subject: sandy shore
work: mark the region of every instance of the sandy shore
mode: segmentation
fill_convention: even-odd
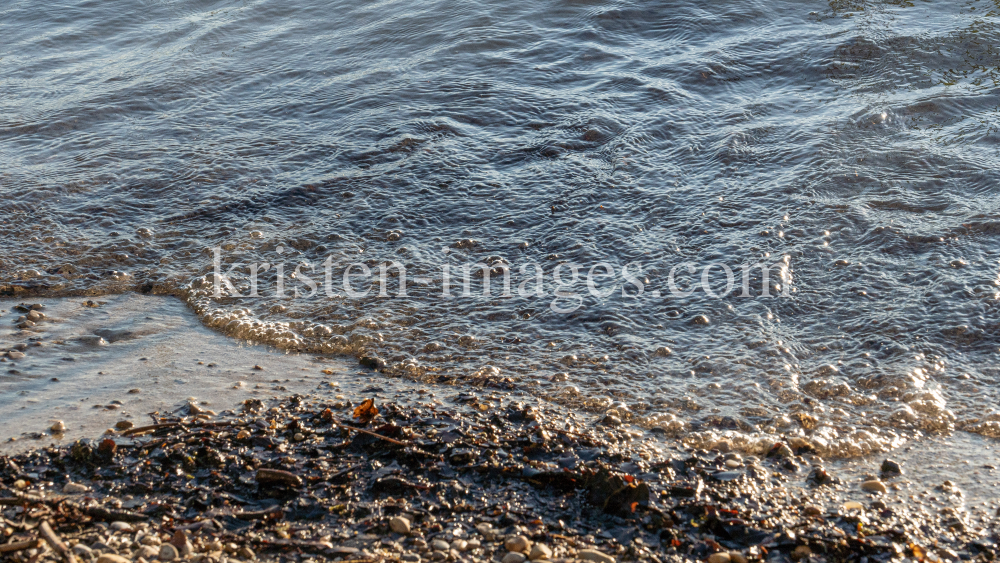
[[[849,481],[826,469],[823,460],[778,443],[765,458],[668,446],[627,427],[598,425],[582,415],[488,391],[456,393],[444,400],[385,401],[379,388],[351,397],[324,382],[313,393],[268,400],[248,399],[238,413],[223,421],[191,405],[183,416],[157,418],[156,425],[128,428],[92,440],[0,458],[5,541],[14,561],[96,559],[103,563],[184,559],[195,561],[445,560],[519,563],[525,560],[650,561],[705,559],[714,563],[749,561],[993,560],[996,510],[956,510],[962,491],[950,484],[912,496],[905,493],[891,464],[862,481]],[[39,526],[45,521],[59,538],[46,538]]]
[[[181,559],[215,562],[226,560],[449,560],[518,562],[523,559],[644,560],[707,559],[715,563],[749,560],[991,560],[996,538],[995,449],[986,438],[966,434],[926,439],[885,455],[853,460],[825,460],[782,443],[755,456],[744,452],[692,450],[678,440],[597,415],[570,410],[517,391],[420,384],[392,378],[339,358],[289,354],[236,342],[203,329],[177,300],[129,295],[97,300],[46,300],[41,330],[0,329],[6,348],[24,353],[5,357],[9,374],[0,387],[6,406],[0,481],[7,557],[20,561],[101,559],[103,563]],[[898,463],[902,474],[882,470],[886,456]],[[355,411],[369,398],[377,412]],[[66,430],[50,430],[60,420]]]

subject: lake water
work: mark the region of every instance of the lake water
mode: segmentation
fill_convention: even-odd
[[[142,293],[177,295],[210,328],[236,339],[294,351],[382,358],[385,377],[518,390],[663,430],[698,446],[729,440],[736,448],[757,449],[779,437],[807,441],[824,456],[851,458],[954,432],[1000,437],[1000,182],[1000,1],[684,1],[662,3],[592,0],[363,2],[320,1],[71,1],[60,5],[12,0],[0,6],[0,281],[8,329],[21,322],[11,306],[37,298]],[[527,292],[481,294],[442,296],[444,265],[543,266],[542,296]],[[398,296],[398,269],[389,271],[386,296],[350,297],[340,283],[347,264],[363,264],[373,271],[393,260],[407,269],[407,296]],[[682,291],[713,263],[712,288],[725,284],[721,264],[735,271],[737,289],[725,297],[669,292],[672,270]],[[590,295],[582,278],[596,263],[609,263],[617,277],[604,279],[605,297]],[[582,267],[573,297],[556,299],[552,270]],[[742,266],[777,263],[764,297],[759,271],[749,276],[747,297],[739,290]],[[309,296],[302,273],[322,284],[328,259],[333,283]],[[47,338],[46,320],[7,339]],[[214,284],[214,248],[233,285]],[[254,298],[246,265],[266,263]],[[618,279],[629,263],[644,290]],[[20,375],[6,374],[0,386],[22,385]],[[276,296],[280,262],[287,297]],[[533,278],[515,274],[514,287]]]

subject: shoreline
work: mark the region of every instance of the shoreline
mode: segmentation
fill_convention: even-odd
[[[995,553],[996,507],[963,507],[961,491],[952,485],[911,494],[890,471],[864,481],[842,478],[817,457],[779,443],[762,459],[733,452],[694,450],[626,426],[606,426],[584,414],[505,393],[457,391],[443,402],[412,398],[394,402],[376,388],[349,395],[325,381],[314,394],[244,400],[242,411],[222,420],[187,405],[183,416],[162,416],[149,432],[122,431],[95,440],[0,457],[5,543],[39,539],[34,522],[47,520],[73,555],[106,563],[181,559],[209,563],[255,559],[270,561],[374,560],[415,562],[435,560],[523,562],[525,556],[551,560],[624,561],[677,561],[698,559],[718,563],[754,561],[992,560]],[[14,561],[67,560],[47,543],[8,555]],[[359,408],[370,398],[376,411]]]

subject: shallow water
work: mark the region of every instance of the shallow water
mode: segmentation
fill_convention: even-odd
[[[998,328],[1000,59],[999,2],[751,1],[649,3],[593,1],[361,3],[265,0],[233,2],[6,3],[0,10],[0,222],[0,291],[13,298],[136,292],[179,295],[205,324],[233,337],[304,351],[382,356],[390,373],[423,380],[517,387],[569,404],[618,414],[707,446],[724,437],[743,449],[758,450],[779,435],[807,440],[824,455],[850,457],[897,447],[928,434],[967,431],[998,437]],[[441,266],[500,259],[511,265],[577,263],[643,264],[643,296],[587,297],[572,314],[552,311],[552,276],[547,274],[546,297],[441,297]],[[286,277],[302,261],[320,281],[323,261],[332,256],[336,280],[348,263],[402,262],[411,278],[407,297],[275,297],[275,270],[260,275],[260,298],[213,297],[211,248],[219,247],[224,265],[285,262]],[[683,261],[732,267],[780,260],[786,297],[758,296],[762,279],[752,278],[752,297],[670,296],[669,271]],[[235,290],[248,292],[246,270],[233,277]]]

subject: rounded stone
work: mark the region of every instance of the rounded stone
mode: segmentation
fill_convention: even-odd
[[[396,517],[392,517],[389,522],[389,526],[392,531],[396,533],[405,535],[409,534],[411,526],[409,520],[398,516]]]
[[[523,553],[517,552],[508,552],[503,558],[501,563],[524,563],[527,558]]]
[[[159,550],[158,557],[160,561],[173,561],[179,557],[179,553],[176,547],[169,543],[161,545]]]
[[[731,555],[727,552],[718,552],[710,555],[708,559],[708,563],[731,563]]]
[[[862,483],[861,487],[863,491],[874,493],[886,493],[887,491],[886,487],[881,481],[875,480],[870,480]]]
[[[599,551],[591,549],[585,549],[577,551],[577,559],[585,561],[591,561],[597,563],[615,563],[616,559],[611,556]]]
[[[70,482],[66,484],[63,488],[63,494],[79,494],[84,493],[89,491],[88,487],[84,485]]]
[[[505,542],[505,547],[509,552],[528,553],[532,546],[532,542],[524,536],[509,537]]]
[[[546,544],[537,543],[532,546],[528,557],[531,561],[544,560],[550,559],[552,555],[552,550]]]

